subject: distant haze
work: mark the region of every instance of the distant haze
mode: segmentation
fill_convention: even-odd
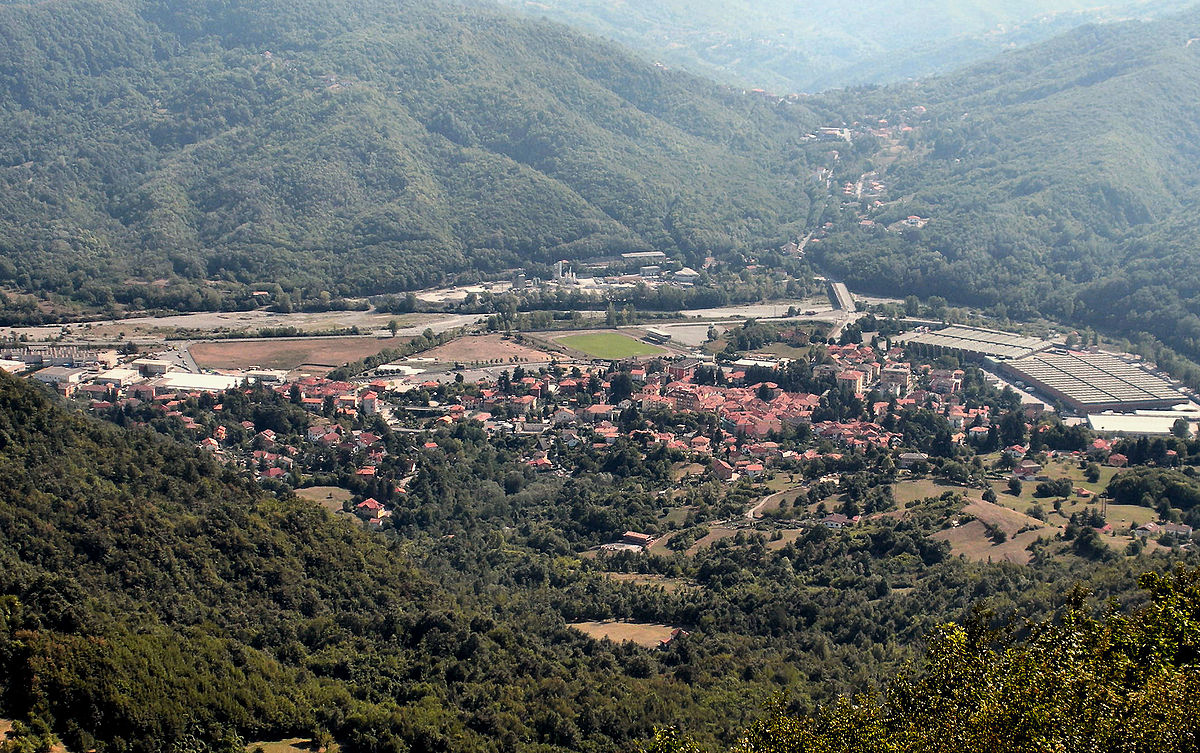
[[[884,83],[940,72],[991,56],[1004,49],[1039,41],[1085,23],[1152,17],[1192,5],[1184,0],[1158,0],[1100,5],[1088,0],[1016,0],[1000,3],[989,0],[864,0],[854,3],[783,0],[654,0],[648,3],[619,0],[498,0],[501,4],[564,22],[627,44],[663,63],[778,93],[805,92],[868,83]]]

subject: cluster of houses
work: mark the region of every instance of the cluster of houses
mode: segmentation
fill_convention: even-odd
[[[599,371],[584,371],[558,377],[548,374],[514,379],[506,390],[488,379],[477,383],[479,393],[464,396],[461,405],[446,406],[440,420],[450,422],[463,417],[481,422],[487,431],[510,431],[540,434],[552,431],[572,445],[589,439],[598,446],[612,444],[625,435],[697,456],[701,460],[712,459],[711,468],[716,477],[728,480],[761,475],[769,461],[796,453],[782,450],[768,438],[802,424],[811,425],[815,435],[848,448],[894,447],[901,437],[871,421],[813,422],[813,412],[822,404],[819,394],[785,392],[774,382],[746,383],[745,371],[735,370],[728,374],[725,386],[696,383],[699,360],[687,359],[667,364],[661,371],[651,372],[637,364],[626,372],[635,385],[631,393],[618,400],[613,395],[611,376]],[[635,431],[631,434],[619,426],[621,414],[630,409],[646,410],[661,406],[677,413],[708,413],[717,417],[721,433],[718,439],[699,432]],[[547,457],[533,456],[529,462],[537,470],[554,470]]]
[[[492,432],[559,433],[570,445],[589,440],[598,445],[613,444],[626,433],[618,425],[625,410],[664,407],[677,412],[715,414],[724,437],[716,438],[698,432],[662,431],[640,439],[696,455],[699,459],[716,458],[712,472],[725,479],[759,475],[773,458],[783,456],[767,439],[801,424],[811,424],[815,435],[848,448],[893,447],[901,437],[870,421],[813,422],[811,417],[822,401],[819,395],[786,392],[773,382],[747,383],[745,367],[731,366],[721,385],[698,383],[697,372],[706,362],[683,358],[655,371],[638,362],[625,368],[632,387],[615,396],[607,370],[575,368],[570,374],[531,374],[508,380],[483,380],[457,402],[425,410],[435,425],[471,418]],[[94,409],[150,403],[183,422],[186,429],[200,431],[200,424],[177,409],[187,400],[205,394],[214,395],[255,382],[265,383],[311,413],[351,419],[379,414],[387,382],[358,383],[307,376],[289,382],[285,373],[265,371],[196,374],[179,371],[166,361],[140,358],[124,365],[75,350],[18,353],[30,361],[51,358],[62,366],[45,366],[33,375],[66,395],[85,398]],[[827,362],[814,367],[814,373],[831,373],[842,386],[860,395],[875,386],[893,396],[899,406],[947,402],[951,422],[964,428],[977,417],[952,398],[961,386],[962,372],[930,372],[930,391],[914,390],[920,372],[901,360],[903,351],[893,350],[883,355],[869,346],[829,346]],[[289,453],[272,451],[270,438],[261,438],[261,454],[244,459],[265,478],[281,478],[290,471]],[[345,442],[332,421],[330,431],[308,438],[317,445],[332,446]],[[202,437],[205,448],[223,457],[222,436]],[[529,463],[538,471],[554,470],[548,457],[533,456]],[[877,419],[886,413],[888,402],[875,405]],[[413,387],[439,389],[434,381]],[[319,431],[323,424],[315,420],[312,431]],[[370,464],[359,470],[370,474]]]
[[[861,397],[875,388],[892,398],[872,405],[874,421],[812,421],[822,396],[809,393],[784,392],[774,381],[748,383],[746,368],[730,364],[721,385],[709,378],[697,380],[700,369],[713,364],[690,358],[669,362],[657,371],[642,363],[627,364],[623,372],[628,378],[620,396],[613,393],[614,374],[592,368],[557,375],[550,373],[515,375],[512,379],[480,380],[475,391],[462,397],[461,403],[441,406],[434,422],[451,423],[465,418],[478,421],[490,432],[555,434],[572,446],[588,441],[600,448],[632,433],[620,427],[624,412],[662,407],[678,413],[706,413],[717,417],[720,434],[670,431],[632,431],[643,444],[658,443],[689,454],[708,465],[715,476],[725,480],[760,476],[773,461],[796,453],[781,450],[769,439],[799,425],[809,425],[816,437],[850,450],[891,449],[903,440],[899,433],[885,429],[880,423],[889,411],[928,406],[944,415],[956,431],[951,440],[962,444],[970,437],[984,437],[991,430],[989,407],[966,408],[961,396],[964,371],[912,366],[898,347],[884,354],[871,347],[862,345],[828,346],[826,362],[813,367],[814,374],[833,376],[842,387]],[[541,473],[557,470],[544,450],[528,458],[529,465]]]
[[[1161,523],[1149,522],[1135,528],[1133,532],[1135,536],[1142,538],[1164,539],[1175,542],[1186,544],[1190,543],[1194,532],[1191,525],[1168,522]]]
[[[196,432],[198,446],[222,461],[248,468],[261,480],[286,480],[306,448],[284,443],[271,428],[256,431],[253,421],[239,422],[243,432],[236,439],[227,425],[219,422],[211,429],[182,410],[188,402],[206,396],[217,396],[231,389],[250,389],[250,380],[243,375],[199,374],[172,371],[165,362],[141,358],[124,367],[89,373],[89,379],[54,384],[71,386],[59,392],[86,400],[92,411],[152,406],[165,417],[177,419],[187,431]],[[271,388],[312,414],[304,439],[315,448],[333,448],[350,452],[358,465],[354,474],[370,479],[386,455],[382,437],[369,431],[349,430],[340,419],[374,415],[380,410],[379,392],[387,385],[382,382],[363,384],[307,376],[290,382],[272,372],[253,381],[271,381]],[[219,417],[225,406],[219,402],[212,405],[211,411]],[[34,378],[50,369],[74,367],[47,367],[34,374]]]
[[[1051,456],[1063,455],[1076,459],[1086,459],[1117,468],[1122,468],[1128,466],[1128,459],[1124,454],[1113,452],[1114,440],[1095,438],[1084,452],[1076,451],[1064,452],[1050,451]],[[1002,453],[1016,462],[1011,475],[1021,481],[1043,481],[1049,478],[1043,474],[1043,465],[1028,457],[1029,451],[1025,445],[1013,445],[1003,449]],[[1083,497],[1091,494],[1082,488],[1075,491]],[[1172,449],[1167,455],[1176,455]]]
[[[821,395],[786,391],[774,382],[747,379],[751,365],[725,364],[721,380],[714,379],[713,363],[690,358],[658,365],[630,362],[617,372],[594,366],[484,379],[466,387],[449,400],[408,406],[408,415],[429,418],[429,427],[466,420],[478,421],[488,433],[525,433],[541,437],[524,460],[537,473],[567,473],[555,464],[554,437],[573,447],[585,442],[602,449],[626,437],[645,447],[658,444],[683,453],[720,481],[761,478],[774,465],[795,459],[842,458],[839,452],[787,449],[774,439],[799,425],[810,427],[813,436],[845,450],[893,449],[903,442],[888,416],[910,408],[928,407],[948,419],[955,443],[985,439],[993,429],[990,407],[966,407],[962,394],[964,372],[911,365],[900,348],[881,352],[865,345],[830,346],[822,363],[813,366],[813,375],[830,377],[845,391],[863,397],[873,389],[889,398],[869,405],[871,420],[813,421],[822,404]],[[382,436],[362,428],[361,418],[390,413],[382,396],[393,387],[388,381],[350,382],[307,376],[291,380],[279,372],[196,374],[178,371],[167,362],[140,358],[123,365],[77,349],[7,354],[41,367],[32,375],[65,395],[85,398],[94,409],[150,405],[197,434],[198,445],[223,461],[250,469],[260,480],[287,480],[312,450],[334,449],[353,463],[353,475],[372,481],[388,456]],[[181,410],[190,399],[246,388],[253,382],[263,383],[312,415],[303,437],[284,442],[271,429],[257,430],[252,422],[228,423],[199,422]],[[705,429],[629,424],[627,411],[652,411],[656,408],[715,417],[696,423]],[[1043,469],[1021,445],[1002,450],[1014,460],[1013,476],[1024,481],[1044,480]],[[1096,439],[1080,456],[1121,468],[1129,461],[1107,439]],[[369,497],[355,504],[355,512],[370,526],[381,527],[391,514],[387,503]],[[1136,535],[1191,540],[1191,528],[1169,522],[1140,526]],[[631,531],[612,548],[645,550],[654,541]],[[819,522],[837,529],[858,521],[833,514]],[[393,491],[402,495],[415,470],[415,460],[407,460],[407,472]],[[900,455],[901,468],[928,460],[921,452]],[[442,383],[432,381],[411,387],[432,392],[445,389]],[[224,407],[218,403],[210,408],[218,415]]]

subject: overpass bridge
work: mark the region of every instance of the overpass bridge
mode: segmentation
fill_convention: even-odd
[[[856,306],[848,288],[844,283],[838,282],[828,281],[830,299],[836,309],[840,310],[848,314],[856,313]]]

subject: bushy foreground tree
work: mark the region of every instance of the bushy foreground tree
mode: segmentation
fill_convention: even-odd
[[[779,710],[748,730],[733,753],[1002,752],[1057,751],[1196,751],[1200,742],[1200,712],[1193,701],[1200,689],[1200,571],[1180,569],[1169,575],[1145,574],[1140,580],[1150,602],[1127,615],[1111,609],[1098,617],[1088,608],[1084,591],[1075,592],[1059,619],[997,631],[987,628],[983,617],[968,625],[946,624],[931,639],[922,664],[894,679],[882,693],[846,698],[812,716],[798,717]],[[648,749],[652,753],[691,753],[700,749],[673,731],[663,731]]]

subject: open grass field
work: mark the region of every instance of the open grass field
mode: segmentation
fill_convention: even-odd
[[[1051,479],[1070,478],[1075,486],[1087,489],[1094,494],[1102,492],[1114,476],[1119,473],[1121,469],[1105,466],[1100,466],[1100,476],[1097,482],[1089,482],[1084,479],[1084,474],[1077,461],[1067,458],[1052,458],[1044,465],[1042,474]],[[1027,501],[1034,501],[1032,494],[1037,482],[1025,482],[1021,498]],[[985,465],[989,465],[997,456],[997,454],[983,457]],[[1007,482],[1007,473],[1004,479],[999,480],[1000,487],[1004,487]]]
[[[804,481],[803,476],[795,473],[781,472],[764,481],[766,486],[774,492],[790,490],[798,487],[798,485]]]
[[[676,525],[682,525],[686,522],[688,515],[694,508],[686,506],[678,506],[680,507],[671,508],[665,511],[661,518],[662,522],[667,525],[675,524]]]
[[[681,579],[655,574],[625,573],[603,573],[605,577],[614,581],[639,585],[661,587],[669,593],[673,593],[688,587],[695,587],[695,585]]]
[[[702,476],[707,470],[707,466],[697,463],[676,463],[671,470],[671,476],[674,481],[678,481],[687,476]]]
[[[963,510],[965,514],[970,515],[980,520],[998,527],[1011,536],[1015,534],[1022,528],[1033,526],[1044,528],[1049,527],[1045,523],[1029,516],[1003,506],[987,502],[980,499],[972,499]]]
[[[969,493],[974,492],[977,497],[981,495],[980,490],[968,490],[959,485],[927,478],[921,478],[898,482],[893,485],[893,494],[899,507],[903,507],[909,502],[930,497],[939,497],[947,491],[953,491],[960,494],[965,490]]]
[[[800,538],[804,534],[804,529],[787,529],[782,531],[782,538],[775,540],[768,540],[766,547],[770,550],[776,550],[783,549],[787,544]]]
[[[1087,482],[1077,462],[1069,459],[1053,459],[1044,467],[1044,475],[1052,479],[1070,478],[1076,487],[1087,489],[1092,495],[1084,498],[1074,494],[1062,504],[1061,513],[1054,512],[1054,498],[1039,498],[1034,496],[1037,481],[1023,482],[1020,495],[1014,495],[1008,489],[1007,477],[992,479],[991,484],[999,505],[1024,515],[1038,505],[1047,517],[1047,523],[1054,526],[1064,526],[1072,514],[1096,508],[1099,504],[1098,496],[1120,469],[1102,466],[1099,481]],[[902,509],[909,502],[927,497],[938,496],[948,490],[965,491],[970,499],[977,501],[981,500],[980,490],[963,488],[949,483],[924,478],[898,482],[892,488],[898,504]],[[1155,510],[1138,506],[1108,505],[1106,520],[1119,530],[1157,520]]]
[[[1051,479],[1070,478],[1075,487],[1088,490],[1092,495],[1084,498],[1073,493],[1062,506],[1061,515],[1053,511],[1054,498],[1039,498],[1034,496],[1038,481],[1023,482],[1020,494],[1015,496],[1008,490],[1007,478],[996,479],[991,482],[999,503],[1020,512],[1027,512],[1036,505],[1041,507],[1046,513],[1050,522],[1064,525],[1071,514],[1095,507],[1098,502],[1097,497],[1120,470],[1115,468],[1101,466],[1099,481],[1087,482],[1077,462],[1067,459],[1052,459],[1044,466],[1043,475]],[[1126,508],[1122,506],[1110,506],[1107,519],[1116,528],[1124,527],[1135,521],[1139,524],[1158,519],[1154,512],[1146,508]]]
[[[647,551],[652,554],[669,555],[674,551],[667,546],[672,539],[681,532],[679,531],[670,531],[655,540],[650,546]]]
[[[1106,520],[1117,530],[1126,529],[1131,526],[1138,526],[1159,520],[1159,514],[1152,508],[1134,505],[1126,505],[1108,504],[1106,508]]]
[[[723,337],[721,337],[716,340],[705,344],[702,346],[702,350],[709,354],[714,355],[724,350],[727,346],[728,340]]]
[[[688,555],[693,555],[716,542],[737,535],[736,529],[722,528],[710,528],[709,533],[698,540],[684,552]]]
[[[967,497],[962,513],[975,519],[933,534],[931,538],[947,541],[951,546],[951,553],[979,561],[1007,561],[1022,564],[1028,563],[1031,557],[1026,547],[1039,538],[1051,538],[1058,533],[1057,520],[1047,524],[1024,513],[1030,504],[1017,509],[1007,501],[1002,493],[1003,482],[999,482],[996,491],[1000,504],[989,503],[982,499],[983,490],[964,487],[932,479],[923,478],[899,482],[893,486],[893,492],[901,510],[910,502],[930,497],[939,497],[948,490]],[[1007,540],[1000,544],[994,543],[984,523],[1000,528],[1007,536]]]
[[[470,366],[495,362],[506,363],[541,362],[549,360],[552,356],[546,352],[505,338],[499,334],[464,336],[421,354],[421,358],[430,358],[440,363],[450,364],[459,363]]]
[[[264,753],[318,753],[318,748],[311,740],[303,738],[291,738],[283,740],[254,742],[247,744],[246,749],[247,753],[255,753],[260,750]],[[339,747],[335,742],[327,749],[326,753],[337,753]]]
[[[628,641],[646,648],[654,648],[658,646],[659,642],[670,637],[672,628],[666,625],[646,623],[609,621],[589,622],[571,623],[567,625],[595,639],[608,639],[618,643]]]
[[[996,544],[991,541],[983,524],[977,519],[954,528],[936,533],[931,538],[948,541],[953,555],[961,555],[970,560],[999,562],[1006,561],[1018,564],[1027,564],[1031,558],[1031,553],[1027,551],[1027,546],[1039,537],[1038,531],[1030,531],[1010,538],[1002,544]]]
[[[596,333],[577,334],[556,338],[555,342],[594,358],[607,359],[619,359],[640,356],[646,356],[664,353],[663,349],[617,332],[594,332]]]
[[[206,342],[193,345],[188,350],[201,368],[243,369],[253,367],[287,370],[292,370],[307,366],[335,368],[349,362],[373,355],[390,348],[398,347],[410,338],[345,337],[341,338],[274,339],[232,342]]]
[[[948,541],[952,554],[964,556],[969,559],[980,561],[1006,561],[1022,564],[1027,564],[1031,556],[1026,547],[1039,538],[1052,538],[1058,533],[1058,529],[1007,507],[972,498],[962,512],[976,519],[933,534],[931,538]],[[989,536],[984,523],[1000,528],[1008,537],[1004,543],[996,544]],[[1033,528],[1018,534],[1023,528]],[[978,494],[978,490],[972,490],[973,494]]]
[[[333,486],[318,486],[296,489],[296,495],[304,499],[314,501],[334,513],[342,511],[343,502],[351,499],[352,493],[348,490]]]

